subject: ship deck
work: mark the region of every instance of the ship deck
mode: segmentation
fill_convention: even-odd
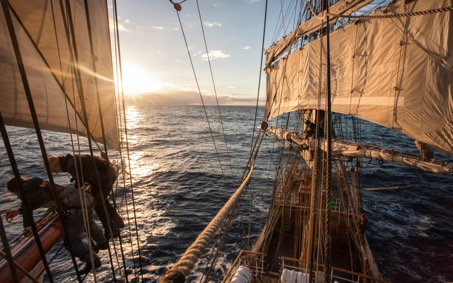
[[[309,228],[310,206],[310,179],[305,182],[302,178],[296,177],[278,190],[275,202],[265,230],[258,240],[253,251],[242,251],[235,264],[248,266],[252,270],[253,276],[250,282],[281,282],[282,271],[287,269],[307,274],[307,252],[304,248],[307,242]],[[331,214],[331,269],[334,280],[338,282],[361,282],[365,278],[370,282],[385,282],[381,279],[370,276],[369,270],[364,270],[360,262],[360,255],[356,250],[353,239],[351,239],[351,222],[353,211],[349,209],[340,209],[340,200],[338,194],[334,193]],[[318,264],[314,259],[312,264],[313,268],[312,278],[313,282],[324,282],[324,264]],[[323,256],[324,248],[315,251],[314,258]],[[315,223],[319,222],[324,223],[324,219],[315,219]],[[317,235],[319,240],[324,235]],[[356,234],[360,233],[356,230]]]

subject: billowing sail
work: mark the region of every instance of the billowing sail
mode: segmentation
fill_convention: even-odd
[[[317,16],[313,17],[299,25],[296,29],[275,44],[271,46],[267,49],[267,64],[282,56],[281,55],[286,51],[300,38],[305,35],[310,34],[326,26],[326,16],[327,12],[324,11]],[[341,18],[340,15],[347,15],[358,10],[373,1],[371,0],[340,0],[330,7],[329,13],[334,15],[330,17],[330,23],[334,23]],[[316,12],[317,9],[311,9],[312,12]]]
[[[449,154],[453,154],[453,99],[452,95],[453,79],[453,33],[452,13],[448,9],[451,5],[451,1],[418,1],[400,1],[372,15],[384,17],[363,19],[331,33],[330,42],[332,111],[356,116],[387,127],[396,129],[407,135]],[[307,44],[278,61],[268,65],[267,71],[267,91],[266,114],[269,119],[278,115],[299,109],[325,109],[326,77],[326,40],[325,38]],[[273,50],[269,50],[268,56],[273,56]]]
[[[116,101],[114,88],[107,1],[73,1],[39,0],[30,1],[22,0],[9,0],[9,10],[12,20],[12,29],[6,20],[7,12],[0,8],[0,68],[2,72],[0,79],[1,98],[0,110],[6,124],[24,127],[34,127],[26,92],[30,93],[41,129],[81,134],[114,148],[119,147],[116,113]],[[24,72],[20,71],[20,57],[23,62]]]

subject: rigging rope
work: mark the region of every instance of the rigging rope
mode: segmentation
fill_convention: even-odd
[[[194,242],[179,259],[177,263],[169,269],[159,282],[173,282],[173,278],[187,277],[199,258],[207,247],[210,241],[224,220],[225,216],[230,212],[231,208],[235,206],[240,197],[245,186],[250,182],[251,174],[253,171],[253,167],[251,167],[249,173],[240,186],[229,200],[200,234]]]
[[[30,39],[36,50],[42,58],[44,62],[50,70],[50,66],[41,53],[35,41],[33,40],[23,24],[21,23],[22,27]],[[67,23],[70,19],[70,18],[62,22],[65,26],[66,36],[67,41],[68,39],[68,46],[72,46],[71,45],[68,34],[69,30]],[[70,245],[68,245],[69,250],[71,254],[72,260],[77,274],[77,267],[75,259],[71,251],[72,249]],[[64,10],[60,1],[60,6],[62,15],[65,15]],[[51,5],[53,19],[55,20],[54,12],[54,7],[55,6]],[[53,187],[53,180],[52,176],[49,176],[49,181]],[[68,113],[68,101],[66,98],[65,104]],[[70,53],[71,61],[73,60],[73,55],[74,54]],[[74,72],[74,67],[72,70],[74,76],[78,76]],[[14,10],[12,10],[17,19],[18,17]],[[53,72],[50,73],[56,78],[56,74]],[[43,154],[44,161],[48,158]],[[56,25],[54,20],[54,30],[56,30]],[[64,90],[64,84],[59,86]],[[55,200],[55,194],[52,190],[53,197]],[[57,199],[56,201],[59,208],[59,200]],[[58,42],[58,38],[56,38],[57,42],[57,46],[59,46]],[[68,125],[70,125],[69,120],[68,116]],[[60,70],[61,68],[61,59],[60,61]],[[71,103],[72,107],[75,106]],[[37,131],[41,131],[38,128]],[[72,132],[69,130],[70,134]],[[61,209],[60,212],[62,215]],[[64,229],[65,227],[63,222]],[[77,117],[81,118],[80,116]],[[75,93],[75,91],[72,92]],[[71,138],[72,141],[72,135]],[[60,72],[63,73],[65,72]],[[76,121],[77,123],[77,118]],[[79,280],[80,282],[80,277]]]
[[[100,121],[102,136],[104,144],[104,156],[109,164],[108,149],[106,144],[104,125],[101,103],[98,85],[98,81],[97,76],[94,76],[95,87],[96,91],[96,96],[98,107],[98,112],[100,116]],[[91,30],[91,26],[90,17],[88,6],[88,0],[84,0],[85,6],[86,19],[88,28],[88,32],[92,63],[93,72],[97,73],[95,61],[95,56],[93,44],[93,38]],[[102,202],[102,204],[105,216],[106,216],[110,235],[113,239],[113,233],[112,228],[110,224],[111,220],[105,202]],[[124,273],[127,274],[125,262],[124,250],[122,246],[122,241],[121,236],[119,236],[120,250],[123,261],[123,265]],[[101,187],[101,183],[98,172],[96,172],[98,187]],[[104,199],[108,198],[104,194],[103,190],[99,190],[100,195]],[[92,250],[90,244],[90,255],[92,258],[92,265],[94,262],[94,258],[92,254]],[[89,228],[87,231],[88,238],[91,242],[91,237]],[[93,158],[93,164],[96,171],[98,171],[98,169]],[[91,147],[91,142],[89,141],[91,156],[93,153]],[[85,220],[87,222],[88,215],[86,215]],[[115,274],[112,269],[113,277],[115,277]],[[125,276],[126,282],[128,282],[127,276]],[[109,254],[111,259],[110,248],[109,248]],[[94,273],[95,281],[97,276]],[[86,130],[88,131],[88,125]],[[115,200],[113,197],[113,203]],[[87,224],[86,227],[90,227]],[[115,251],[116,254],[116,248]]]
[[[225,175],[224,174],[220,158],[215,141],[214,135],[212,130],[208,115],[201,91],[197,76],[194,66],[192,58],[190,54],[190,50],[188,44],[185,34],[181,19],[179,14],[180,8],[178,9],[177,5],[175,5],[176,12],[181,29],[186,48],[191,65],[192,70],[197,87],[200,98],[203,108],[204,112],[207,122],[209,130],[216,154],[221,172],[223,177]],[[173,3],[171,0],[169,2]]]
[[[131,172],[131,158],[130,154],[128,130],[126,117],[125,98],[124,90],[122,86],[122,74],[121,51],[119,41],[119,31],[117,7],[117,2],[114,0],[113,3],[115,35],[115,45],[114,43],[118,74],[116,75],[120,78],[116,80],[119,84],[118,91],[121,95],[121,99],[122,111],[118,111],[118,113],[122,113],[123,121],[123,126],[118,128],[124,129],[125,142],[126,142],[127,165],[128,171]],[[140,244],[138,232],[138,226],[136,210],[135,197],[133,187],[132,174],[129,174],[129,185],[131,194],[133,214],[133,218],[135,227],[135,243],[137,246],[138,257],[141,277],[143,282],[143,268]],[[124,192],[126,192],[126,175],[124,172],[126,172],[123,157],[122,147],[119,147],[119,151],[121,158],[121,166],[123,173],[123,179]],[[129,206],[127,202],[127,198],[125,196],[127,218],[129,222],[129,218]],[[131,235],[130,244],[131,253],[134,253],[134,247]],[[124,271],[127,278],[127,273],[125,263],[127,262],[123,261]],[[118,124],[122,126],[120,117],[119,116]],[[129,231],[131,226],[129,223]],[[118,186],[119,179],[117,183]]]
[[[221,114],[217,92],[213,74],[209,52],[207,45],[207,43],[202,19],[198,0],[196,0],[198,11],[200,22],[201,29],[202,31],[204,44],[208,63],[212,82],[215,96],[216,100],[217,108],[219,116],[219,120],[221,125],[222,133],[223,138],[226,149],[226,153],[229,165],[231,175],[233,175],[232,169],[231,160],[228,149],[228,145],[226,139],[226,138],[223,121]]]
[[[239,209],[239,199],[229,213],[224,224],[219,233],[220,235],[214,245],[215,252],[211,261],[210,266],[207,273],[205,281],[206,283],[210,279],[210,275],[217,261],[220,256],[220,251],[221,253],[220,247],[222,246],[229,231],[232,226],[233,222],[236,217],[237,212]],[[255,159],[256,159],[257,153],[260,147],[261,142],[265,135],[265,131],[263,128],[262,134],[258,144],[256,143],[252,149],[252,152],[256,152],[254,157],[250,155],[249,161],[244,171],[246,172],[248,165],[253,164]],[[251,221],[249,218],[249,231],[247,239],[250,240],[250,227]],[[249,241],[247,241],[247,249],[249,249]],[[245,185],[250,186],[250,182]],[[202,279],[205,275],[203,273]],[[207,263],[209,265],[209,259]],[[245,176],[241,177],[244,179]]]
[[[315,18],[319,20],[325,19],[328,16],[335,18],[361,19],[386,19],[391,18],[408,17],[424,15],[439,13],[444,12],[448,12],[453,10],[453,6],[433,9],[423,11],[409,12],[400,14],[380,15],[362,15],[358,16],[341,14],[325,13],[327,14],[320,17],[314,12],[310,4],[312,1],[308,0],[307,5],[310,11]]]
[[[5,0],[1,0],[1,3],[7,25],[17,64],[19,68],[20,76],[22,80],[24,89],[33,123],[43,158],[47,168],[49,168],[46,151],[43,138],[41,133],[36,111],[31,93],[31,89],[29,84],[19,43],[15,30],[10,11],[10,7],[8,1]],[[50,281],[53,282],[53,278],[47,261],[43,249],[31,212],[27,210],[26,217],[29,217],[32,229],[38,248],[40,254],[48,276]],[[4,141],[5,147],[7,147],[8,156],[16,179],[21,180],[18,168],[11,146],[9,142],[3,120],[0,114],[1,122],[2,136]],[[55,187],[51,174],[49,174],[49,178],[51,185],[52,196],[56,200]],[[23,201],[27,207],[30,207],[23,193],[24,197]],[[20,186],[20,192],[23,192],[23,188],[21,182],[19,182]],[[58,206],[60,212],[62,211],[60,206]],[[72,257],[74,265],[75,263],[74,257]],[[14,11],[11,6],[11,10]]]
[[[6,259],[10,268],[12,276],[12,278],[15,282],[19,281],[15,263],[13,258],[12,255],[11,249],[9,244],[8,241],[5,230],[2,217],[0,215],[0,235],[2,242],[4,253],[2,250],[1,252],[1,256]],[[0,111],[0,118],[2,125],[3,123],[3,119]],[[2,130],[2,135],[3,133],[3,128]],[[27,273],[23,273],[26,274],[28,277]]]
[[[60,12],[62,16],[62,25],[64,25],[64,31],[66,34],[66,43],[69,48],[69,55],[72,67],[69,72],[65,71],[62,71],[62,65],[61,56],[58,56],[60,60],[58,63],[60,67],[60,73],[51,70],[51,68],[36,44],[35,40],[33,40],[15,12],[12,7],[4,8],[8,5],[7,2],[2,0],[3,10],[5,14],[8,22],[11,18],[9,12],[14,13],[15,19],[18,21],[26,35],[34,46],[36,52],[41,58],[43,62],[49,69],[50,74],[54,77],[56,82],[65,96],[65,104],[69,129],[71,129],[69,113],[69,108],[76,108],[72,101],[76,101],[76,97],[68,97],[70,92],[65,85],[71,78],[75,78],[75,83],[72,83],[72,95],[79,91],[79,98],[82,104],[83,114],[82,116],[78,111],[74,111],[75,118],[75,128],[79,129],[78,121],[82,121],[87,130],[90,152],[93,157],[93,148],[91,142],[91,136],[88,125],[84,103],[84,93],[82,87],[82,81],[78,63],[78,59],[73,21],[71,15],[75,14],[71,10],[71,4],[68,0],[63,4],[64,0],[59,2],[61,10]],[[49,181],[51,185],[53,198],[56,199],[54,189],[55,183],[54,185],[52,174],[50,173],[46,150],[43,143],[40,128],[35,118],[36,114],[33,105],[33,98],[29,95],[30,89],[25,72],[22,72],[23,64],[20,53],[20,49],[18,45],[15,51],[24,86],[25,91],[29,104],[30,110],[38,137],[39,144],[42,152],[42,156],[49,176]],[[85,9],[87,24],[90,49],[93,61],[92,62],[92,67],[95,73],[96,71],[96,65],[94,61],[95,56],[93,49],[93,38],[90,27],[91,27],[88,5],[89,1],[85,0]],[[56,45],[58,54],[60,54],[60,47],[65,44],[60,45],[60,39],[56,31],[57,30],[55,12],[57,11],[54,6],[54,1],[51,1],[51,14],[53,21],[53,27],[56,37]],[[77,141],[73,139],[73,131],[69,130],[72,148],[72,153],[81,152],[79,135],[77,135]],[[98,103],[98,109],[101,120],[102,136],[105,146],[105,134],[103,126],[102,112],[100,107],[99,95],[96,76],[94,77],[96,88],[96,96]],[[20,178],[19,172],[17,169],[17,165],[13,156],[13,158],[10,162],[16,178]],[[80,277],[74,256],[72,256],[71,248],[69,245],[69,249],[77,275],[78,280],[83,281]],[[45,256],[40,255],[43,257],[45,267],[48,274],[48,280],[52,282],[52,275],[45,260]],[[124,274],[126,275],[126,261],[120,239],[121,250],[123,259]],[[106,145],[103,153],[101,149],[101,153],[106,160],[109,162]],[[109,248],[110,261],[112,262],[112,270],[113,276],[115,279],[112,256]],[[140,255],[140,250],[138,237],[138,233],[136,233],[137,244],[139,253]],[[36,239],[37,244],[39,249],[42,250],[40,240]],[[134,210],[135,214],[135,204],[133,194],[133,190],[131,190]],[[15,40],[11,34],[11,41],[13,42],[13,46],[16,47]],[[91,233],[88,229],[87,234],[89,239],[91,239]],[[139,254],[140,268],[142,267],[141,261],[141,257]],[[87,220],[87,215],[83,216],[85,223]],[[57,205],[62,216],[60,204]],[[7,135],[2,133],[3,138],[7,137]],[[116,15],[116,1],[115,3],[115,16]],[[115,17],[116,23],[117,26],[117,15]],[[66,79],[63,74],[68,74]],[[123,103],[123,112],[125,112],[124,105]],[[83,174],[83,172],[78,172],[77,174]],[[77,150],[75,144],[77,143],[78,147]],[[56,78],[61,74],[61,78]],[[127,132],[126,134],[126,144],[127,142]],[[129,156],[129,147],[128,149],[128,158]],[[92,251],[90,247],[90,252],[92,255]],[[137,222],[134,224],[138,227]],[[81,203],[85,203],[83,199]],[[118,28],[115,29],[118,33]],[[127,203],[125,208],[128,208]],[[92,262],[93,265],[93,258],[91,258]],[[132,248],[132,241],[130,240]],[[77,129],[76,132],[80,132]],[[98,182],[100,181],[98,177]]]
[[[382,19],[395,18],[408,17],[424,15],[433,14],[437,13],[453,11],[453,6],[449,7],[445,7],[434,9],[422,11],[410,12],[400,14],[382,15],[357,16],[350,15],[334,14],[329,14],[330,16],[335,17],[354,19]]]
[[[65,17],[63,23],[65,27],[67,43],[69,47],[73,47],[74,49],[71,49],[70,55],[71,61],[75,62],[77,59],[77,52],[75,48],[76,43],[74,38],[70,39],[70,35],[68,34],[74,35],[74,29],[73,29],[69,2],[66,2],[67,13],[64,11],[62,2],[60,1],[61,14],[64,16],[66,15],[68,17]],[[65,79],[60,79],[63,81],[63,85],[60,86],[67,97],[67,99],[65,99],[66,111],[68,114],[69,103],[74,109],[74,104],[68,99],[70,99],[68,95],[64,86]],[[81,92],[80,75],[77,68],[72,68],[72,72],[73,76],[77,79],[78,90]],[[69,131],[71,139],[71,143],[73,146],[73,153],[75,154],[76,151],[74,145],[74,141],[72,137],[73,133],[70,129]],[[81,152],[79,136],[77,136],[78,152]],[[126,267],[125,259],[123,254],[123,265],[125,269]],[[82,118],[76,110],[75,114],[78,118]],[[72,93],[76,93],[74,90],[75,85],[72,83],[73,89]],[[54,8],[52,4],[52,14],[54,17]],[[68,125],[70,128],[70,120],[68,115]],[[73,257],[74,264],[77,271],[77,266]],[[104,157],[108,159],[108,155],[104,153]],[[52,178],[50,174],[49,179],[52,184]],[[76,128],[78,128],[77,119],[75,119],[76,123]],[[52,76],[56,77],[56,74],[52,72]],[[57,46],[59,46],[58,42],[60,41],[56,38],[57,42]],[[90,150],[92,154],[92,148],[90,143]],[[43,155],[44,160],[47,160],[46,156]],[[85,1],[86,9],[88,1]],[[105,142],[105,136],[103,131],[103,137]],[[93,67],[95,71],[95,66],[93,61]],[[77,66],[77,63],[74,63],[73,66]],[[87,23],[88,27],[90,27],[90,23]],[[35,46],[35,47],[39,53],[39,49]],[[44,62],[48,65],[44,58],[43,57]],[[71,99],[75,102],[75,97]],[[90,34],[90,45],[91,43],[91,36]],[[60,70],[61,68],[61,59],[60,61]],[[61,72],[62,75],[67,72]],[[89,231],[88,231],[88,238],[90,233]],[[112,260],[110,254],[110,262]],[[56,28],[54,22],[54,29]],[[112,272],[114,271],[112,266]],[[90,29],[88,32],[91,33]],[[86,120],[85,118],[81,121]],[[30,37],[28,33],[26,34]],[[88,10],[85,12],[88,13]],[[86,17],[89,18],[89,15]],[[90,136],[88,139],[90,140]],[[81,280],[79,277],[79,281]],[[59,53],[59,47],[58,50]],[[99,97],[99,95],[96,96]],[[102,124],[102,118],[101,121]],[[83,218],[86,219],[86,217]]]
[[[170,282],[184,282],[176,280],[182,280],[187,276],[194,267],[199,258],[207,247],[218,229],[222,224],[228,215],[231,215],[231,211],[236,207],[239,200],[245,187],[250,183],[256,157],[257,157],[258,150],[256,150],[249,167],[248,166],[249,172],[235,192],[223,207],[199,235],[193,243],[179,259],[162,277],[159,281],[163,283]],[[264,136],[264,131],[262,131],[258,139],[257,138],[255,148],[259,149],[259,148]]]
[[[236,216],[239,206],[239,200],[231,210],[225,220],[225,222],[220,229],[219,236],[214,244],[212,255],[211,253],[212,258],[208,260],[206,264],[207,266],[206,268],[207,272],[202,275],[200,281],[202,283],[203,277],[207,276],[204,281],[205,283],[209,282],[211,273],[214,269],[218,259],[221,254],[221,248],[223,245],[230,229]]]
[[[84,125],[87,133],[90,133],[90,128],[88,121],[87,108],[85,102],[86,99],[82,81],[82,77],[80,69],[78,66],[80,66],[77,44],[74,25],[74,21],[71,14],[73,14],[69,0],[66,0],[66,12],[68,27],[67,25],[68,46],[70,46],[72,64],[72,69],[75,79],[75,83],[79,97],[79,100],[82,111],[82,121],[85,121]],[[102,202],[102,208],[107,218],[108,229],[111,236],[112,235],[112,231],[105,202]],[[94,155],[92,141],[89,135],[87,140],[90,154],[92,156]],[[77,178],[83,179],[83,170],[80,170],[79,166],[75,166]],[[89,245],[91,266],[94,266],[94,260],[93,251]],[[97,170],[98,170],[93,158],[93,163],[96,173],[97,179],[97,183],[100,184],[99,176]],[[88,34],[91,32],[89,18],[87,21]],[[80,146],[80,137],[77,135],[78,142],[77,143],[79,152],[81,151]],[[92,36],[89,35],[90,47],[92,44]],[[51,176],[50,171],[50,167],[46,166],[49,176]],[[74,158],[76,158],[75,150],[73,145],[73,150]],[[102,190],[99,191],[101,197],[104,198]],[[96,282],[96,274],[93,270],[94,277]],[[112,272],[114,278],[115,276],[112,266]],[[86,8],[88,2],[84,2]],[[79,276],[79,272],[76,270],[77,276]],[[112,262],[111,254],[110,256],[110,261]],[[86,9],[84,13],[88,13]],[[46,155],[44,159],[48,159]],[[86,221],[85,216],[83,221]],[[89,15],[86,15],[87,19]],[[80,160],[78,164],[81,164]],[[88,230],[87,233],[89,235]]]
[[[324,246],[325,266],[324,282],[328,283],[332,281],[331,266],[332,249],[331,244],[331,214],[332,188],[332,176],[331,178],[332,170],[332,136],[333,132],[332,125],[331,98],[331,79],[330,75],[331,70],[330,61],[330,25],[326,24],[326,34],[327,38],[326,45],[327,55],[326,53],[327,69],[327,93],[326,97],[327,113],[327,121],[326,125],[327,133],[327,145],[326,168],[325,194],[326,198],[325,203],[326,209],[324,233],[325,247]],[[328,15],[329,12],[329,4],[326,4],[326,11]],[[330,22],[330,17],[327,16],[327,22]]]
[[[310,13],[311,11],[312,16],[319,20],[324,20],[327,15],[327,14],[323,16],[318,16],[313,9],[310,4],[311,4],[311,0],[308,0],[306,4],[309,9]]]
[[[254,124],[252,134],[252,138],[250,146],[250,157],[252,154],[253,150],[252,148],[254,143],[254,139],[256,126],[258,111],[259,99],[260,95],[261,81],[263,65],[264,57],[264,50],[266,30],[267,17],[268,5],[268,0],[266,0],[265,5],[265,13],[264,17],[263,30],[261,48],[261,54],[260,61],[259,74],[258,85],[256,101],[255,107],[255,111]],[[267,124],[267,117],[264,118]],[[243,177],[245,176],[245,172],[244,170]]]

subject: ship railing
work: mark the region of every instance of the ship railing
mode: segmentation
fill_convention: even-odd
[[[299,198],[299,193],[296,192],[290,193],[277,192],[274,205],[278,206],[308,210],[311,208],[306,205],[301,205],[303,202]],[[335,212],[352,216],[356,214],[352,206],[349,206],[346,211],[342,208],[341,199],[333,197],[333,202],[332,211]]]
[[[380,283],[389,282],[379,278],[375,277],[361,273],[352,271],[345,269],[332,266],[331,269],[332,274],[331,277],[333,281],[346,282],[359,282]],[[280,277],[285,270],[290,270],[298,272],[302,272],[307,277],[306,279],[308,283],[308,276],[309,272],[307,267],[308,265],[306,261],[288,257],[281,256],[280,259]],[[315,263],[316,268],[314,270],[314,274],[312,278],[312,282],[324,282],[324,264],[319,264]]]
[[[294,208],[309,209],[309,206],[304,205],[306,206],[301,205],[300,206],[301,202],[299,199],[299,193],[293,192],[295,193],[289,193],[291,194],[281,192],[277,192],[276,195],[276,205],[290,207]]]
[[[233,262],[232,266],[229,270],[222,282],[229,282],[233,277],[236,272],[240,266],[244,266],[248,267],[251,271],[254,277],[259,277],[263,275],[265,271],[265,262],[264,258],[265,254],[264,253],[248,251],[246,250],[241,250],[235,261]]]
[[[347,212],[342,212],[346,209],[342,209],[341,199],[333,197],[334,205],[333,203],[332,211],[344,214],[345,213],[347,213],[347,215],[355,215],[355,213],[353,207],[351,206],[348,207]]]
[[[292,193],[284,192],[276,192],[275,204],[279,206],[284,206],[288,207],[305,209],[309,209],[309,206],[303,205],[301,204],[305,203],[300,199],[300,195],[305,194],[305,192],[290,192]],[[333,197],[333,202],[332,211],[342,213],[342,207],[341,200],[338,198]],[[349,215],[353,215],[354,213],[353,209],[350,205],[345,213]]]
[[[340,199],[336,198],[333,199],[335,199],[334,208],[333,206],[333,211],[341,212],[340,211],[341,207],[341,203]]]

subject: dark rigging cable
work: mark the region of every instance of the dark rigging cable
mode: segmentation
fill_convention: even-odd
[[[31,91],[18,41],[15,31],[8,2],[5,0],[1,0],[1,3],[11,40],[23,85],[33,122],[36,132],[42,154],[47,168],[50,168],[47,159],[47,154],[45,149],[43,137],[42,137],[36,111],[31,93]],[[37,230],[30,210],[26,216],[30,217],[31,226],[43,264],[50,281],[53,282],[53,277],[50,270]],[[6,128],[2,134],[5,144],[10,146],[8,153],[14,174],[17,180],[21,179],[17,165],[6,135]],[[51,186],[52,197],[56,200],[55,185],[50,173],[49,179]],[[29,206],[25,196],[24,201],[27,208]],[[22,192],[23,190],[21,182],[19,182],[21,191]],[[59,212],[61,213],[61,207],[58,205]],[[73,262],[76,266],[74,257],[72,256]],[[2,120],[2,126],[3,124],[3,118]],[[70,244],[69,246],[71,250]]]
[[[326,48],[327,52],[326,56],[327,66],[327,97],[326,95],[327,103],[327,146],[326,169],[326,185],[325,189],[326,193],[326,207],[325,229],[324,233],[325,247],[324,251],[325,255],[325,267],[324,282],[329,283],[332,281],[331,266],[332,246],[331,248],[331,216],[332,206],[331,208],[332,194],[331,190],[332,184],[331,178],[332,170],[332,122],[331,99],[330,56],[330,28],[329,21],[330,23],[329,10],[329,3],[326,3],[327,22],[326,29]]]
[[[82,111],[82,121],[86,121],[84,125],[87,133],[90,133],[90,128],[88,123],[88,119],[87,108],[85,102],[86,99],[82,81],[82,75],[79,67],[73,67],[73,71],[75,76],[75,84],[77,85],[77,89],[79,97],[80,104]],[[71,58],[74,62],[74,66],[80,66],[78,49],[77,48],[77,43],[76,39],[74,21],[72,16],[73,14],[69,0],[66,0],[66,14],[68,18],[69,27],[69,36],[71,40],[72,48]],[[87,141],[91,157],[94,155],[93,150],[93,146],[92,139],[88,137]],[[102,208],[107,216],[108,214],[107,209],[104,202]],[[96,171],[98,170],[93,159],[93,164]],[[109,228],[109,233],[111,233],[110,221],[108,222]],[[112,274],[115,279],[115,274],[112,265]],[[50,166],[46,166],[47,171],[50,172]],[[87,20],[87,25],[88,29],[90,28],[89,24],[89,20]],[[83,174],[83,172],[78,172],[76,168],[76,174]],[[100,192],[101,197],[104,198],[102,190]],[[45,156],[45,162],[47,162],[47,156]],[[100,182],[99,177],[97,180],[98,184]],[[110,261],[112,261],[110,253]],[[49,178],[50,176],[53,174],[49,174]]]
[[[198,0],[196,1],[197,5],[200,22],[200,24],[203,36],[205,47],[207,58],[208,63],[210,71],[211,78],[216,99],[216,102],[219,116],[219,120],[221,125],[226,152],[230,170],[230,173],[233,174],[232,169],[231,163],[231,159],[229,153],[228,146],[225,133],[224,126],[219,103],[217,92],[212,69],[210,57],[208,50],[206,38],[200,11],[199,4]]]
[[[198,91],[205,115],[210,133],[213,143],[218,161],[221,171],[223,177],[224,174],[220,158],[215,141],[212,129],[210,124],[208,115],[201,91],[200,87],[196,73],[192,59],[190,53],[188,44],[183,27],[180,17],[179,12],[181,8],[180,5],[178,10],[178,3],[175,4],[176,14],[177,14],[182,33],[186,47],[186,48],[191,65]],[[173,3],[171,0],[169,1]]]
[[[254,143],[254,139],[256,128],[257,119],[259,102],[260,93],[261,81],[263,65],[264,53],[265,38],[266,32],[267,14],[268,6],[268,0],[266,0],[265,5],[264,17],[263,30],[262,39],[261,50],[261,54],[259,72],[258,87],[257,92],[255,108],[255,113],[253,130],[252,135],[251,146],[250,155],[252,155],[253,150],[252,148]],[[267,123],[267,117],[264,118],[265,122]],[[265,128],[261,130],[265,131]],[[245,175],[245,170],[244,172],[244,177]]]
[[[118,82],[122,82],[122,72],[121,55],[121,51],[119,41],[118,15],[117,10],[117,4],[116,0],[113,1],[113,6],[115,33],[115,44],[114,44],[117,55],[117,60],[116,61],[118,69],[117,75],[119,78]],[[133,175],[129,174],[129,183],[131,190],[132,205],[134,220],[135,228],[135,236],[136,240],[139,263],[140,269],[140,273],[143,282],[143,268],[141,252],[139,237],[137,227],[138,227],[136,210],[135,197],[133,187],[132,176]],[[128,139],[127,122],[125,114],[126,113],[124,91],[121,84],[121,90],[120,88],[122,110],[124,114],[123,119],[124,127],[119,128],[124,128],[124,132],[126,141],[126,147],[127,159],[128,163],[127,166],[130,171],[131,165],[130,151]],[[125,170],[123,170],[123,184],[126,185],[125,174]],[[119,148],[120,156],[123,156],[121,146]],[[121,165],[124,167],[123,159],[121,157]],[[127,203],[127,197],[126,199],[126,208],[130,207]],[[131,240],[131,250],[133,253],[133,246]],[[129,209],[127,209],[127,215],[129,215]],[[121,120],[118,122],[121,123]],[[129,216],[126,218],[129,219]],[[127,272],[126,275],[127,278]]]

